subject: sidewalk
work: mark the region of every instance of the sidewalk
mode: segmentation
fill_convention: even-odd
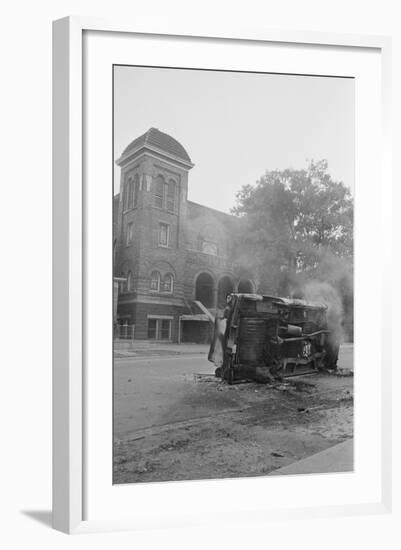
[[[120,347],[118,344],[114,343],[114,359],[122,358],[149,357],[192,355],[203,355],[207,357],[210,345],[206,344],[182,343],[181,344],[168,342],[156,342],[149,340],[133,340],[127,347],[128,342],[124,342],[125,345]],[[353,344],[341,344],[338,366],[340,370],[349,370],[353,371]]]
[[[114,352],[114,358],[138,357],[187,355],[202,355],[207,356],[209,349],[209,344],[199,344],[183,343],[179,344],[147,341],[134,341],[131,348],[120,348],[115,345]]]
[[[288,475],[305,474],[328,473],[353,472],[353,438],[345,441],[309,457],[273,471],[268,475]]]

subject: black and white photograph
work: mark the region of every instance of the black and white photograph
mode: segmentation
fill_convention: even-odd
[[[119,484],[342,472],[353,471],[354,282],[353,269],[355,138],[354,78],[141,66],[113,65],[113,190],[109,192],[113,210],[113,407],[113,484]]]
[[[151,1],[40,0],[34,3],[23,0],[3,5],[2,167],[4,239],[2,361],[2,547],[8,550],[29,548],[86,550],[93,542],[98,550],[113,547],[152,550],[258,550],[262,546],[297,550],[400,549],[401,483],[398,467],[401,459],[401,370],[395,367],[401,323],[401,294],[398,290],[401,189],[395,145],[401,129],[401,48],[398,2],[259,0]]]

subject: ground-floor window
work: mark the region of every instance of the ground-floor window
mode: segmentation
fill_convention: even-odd
[[[148,339],[165,340],[171,340],[171,319],[155,318],[149,318],[148,321]]]
[[[134,339],[134,335],[135,325],[131,323],[131,319],[119,319],[114,325],[114,339],[121,339],[130,340]]]
[[[151,339],[156,339],[157,337],[157,320],[155,319],[149,319],[148,322],[148,338]]]

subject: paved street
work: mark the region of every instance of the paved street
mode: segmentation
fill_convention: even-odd
[[[116,361],[115,370],[115,408],[114,412],[115,424],[115,437],[125,437],[139,429],[197,417],[210,414],[212,404],[208,401],[204,403],[197,400],[193,401],[194,395],[194,373],[214,373],[214,365],[203,356],[195,355],[183,355],[174,357],[150,357],[145,359],[135,358],[120,359]],[[215,407],[220,408],[224,405],[216,395]],[[226,406],[230,403],[224,400]]]
[[[125,357],[116,359],[114,393],[115,482],[120,482],[189,479],[245,475],[261,475],[293,463],[352,437],[353,433],[353,378],[349,376],[338,376],[323,374],[293,378],[275,387],[251,383],[229,386],[214,377],[214,365],[207,361],[205,354],[183,348],[174,355],[162,354],[154,348],[154,355]],[[342,346],[339,364],[341,371],[352,370],[352,345]]]

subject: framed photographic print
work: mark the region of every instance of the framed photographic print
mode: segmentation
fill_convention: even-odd
[[[384,292],[388,278],[387,212],[391,195],[389,155],[389,38],[275,31],[153,28],[81,18],[67,18],[54,22],[53,66],[54,124],[53,373],[54,527],[67,532],[191,524],[240,518],[244,521],[386,511],[390,505],[390,401],[384,397],[390,386],[390,348],[384,338]]]

